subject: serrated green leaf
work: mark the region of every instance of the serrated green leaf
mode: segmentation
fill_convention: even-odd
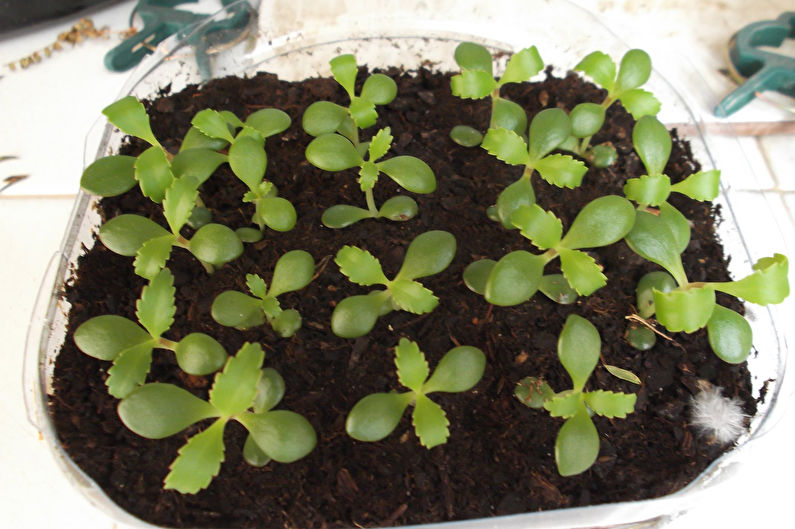
[[[384,156],[390,149],[393,139],[390,127],[386,127],[379,130],[373,138],[371,139],[368,150],[368,160],[374,162]]]
[[[247,287],[253,296],[258,298],[263,299],[268,296],[267,285],[263,279],[259,275],[255,274],[246,274],[246,283]]]
[[[226,110],[218,112],[222,118],[223,117],[225,121],[235,129],[238,129],[244,127],[244,124],[233,112]]]
[[[378,169],[387,175],[399,185],[408,191],[420,194],[425,194],[433,192],[436,188],[436,181],[435,176],[432,170],[424,161],[412,156],[398,156],[376,163]]]
[[[543,402],[543,407],[549,412],[551,417],[556,417],[569,418],[575,415],[582,405],[583,399],[583,392],[570,390],[554,395]]]
[[[637,211],[634,225],[625,238],[631,250],[645,259],[661,266],[671,274],[681,286],[688,283],[681,260],[678,241],[664,219],[644,211]]]
[[[502,128],[512,131],[519,135],[527,134],[528,126],[527,115],[523,107],[512,101],[502,98],[493,99],[492,112],[489,128],[493,128],[497,129]]]
[[[432,311],[439,304],[439,299],[428,289],[421,284],[415,281],[404,279],[397,279],[392,281],[389,287],[395,304],[403,310],[409,312],[416,314],[424,314]]]
[[[236,176],[252,190],[255,190],[264,177],[267,165],[267,156],[264,148],[264,144],[263,140],[251,136],[237,137],[229,148],[229,164]]]
[[[512,165],[524,165],[529,162],[528,147],[524,140],[516,132],[502,128],[490,128],[484,137],[481,146],[488,152],[500,160]]]
[[[567,188],[576,188],[581,184],[583,177],[587,172],[587,168],[583,162],[568,155],[558,154],[551,154],[535,162],[535,168],[544,180],[558,187]]]
[[[571,134],[576,137],[581,138],[589,137],[597,133],[601,128],[604,122],[605,114],[605,108],[601,105],[587,102],[576,105],[571,111],[569,116],[571,123]]]
[[[339,302],[332,313],[331,324],[334,334],[343,338],[353,338],[365,335],[372,329],[380,315],[380,311],[385,299],[389,299],[389,293],[385,291],[379,291],[368,295],[361,295],[348,297]]]
[[[492,57],[489,51],[482,45],[471,42],[463,42],[456,46],[454,53],[454,58],[456,62],[462,70],[474,70],[487,72],[491,75],[492,69]]]
[[[455,238],[451,233],[440,230],[431,230],[421,234],[414,238],[407,249],[402,265],[395,278],[412,280],[438,274],[447,268],[455,256],[457,246]]]
[[[345,245],[337,253],[335,259],[335,263],[340,267],[340,271],[352,282],[359,285],[368,286],[376,284],[387,284],[388,280],[383,273],[380,262],[370,253],[357,247]]]
[[[708,339],[712,349],[719,358],[728,363],[737,364],[746,360],[751,351],[753,339],[753,335],[751,327],[744,317],[732,310],[716,304],[707,325]]]
[[[123,214],[109,220],[102,225],[99,232],[99,238],[105,246],[115,253],[125,256],[134,256],[145,242],[153,238],[170,235],[166,229],[146,217],[130,214]]]
[[[225,420],[218,420],[207,429],[191,437],[185,445],[179,449],[179,454],[170,467],[170,471],[164,481],[163,488],[176,490],[183,494],[193,494],[207,487],[220,470],[221,464],[224,460],[224,449],[223,436],[225,425]]]
[[[607,364],[603,364],[603,366],[609,373],[615,377],[630,383],[638,385],[641,385],[642,383],[639,377],[632,372],[628,370],[611,365]]]
[[[495,264],[486,283],[484,297],[490,303],[501,306],[510,306],[517,305],[526,301],[537,291],[545,263],[544,258],[522,250],[518,250],[505,255]]]
[[[281,110],[274,108],[265,108],[257,111],[249,115],[245,121],[245,125],[255,129],[265,138],[278,134],[289,128],[291,121],[289,115]]]
[[[364,82],[360,96],[364,99],[368,100],[377,105],[385,105],[393,101],[397,94],[397,86],[394,80],[384,74],[376,73],[368,77]]]
[[[163,207],[163,213],[171,229],[172,233],[177,234],[189,219],[198,198],[198,183],[192,176],[185,176],[174,180],[170,187],[166,190],[162,205]]]
[[[788,258],[781,254],[774,254],[774,257],[764,257],[753,265],[754,273],[740,280],[731,282],[710,283],[715,289],[760,305],[774,304],[781,303],[789,294],[790,289],[788,278]]]
[[[186,134],[180,146],[180,152],[195,149],[206,149],[214,151],[218,151],[225,148],[228,144],[228,141],[218,138],[212,138],[204,134],[197,127],[191,127]]]
[[[632,141],[634,147],[650,176],[662,174],[669,158],[672,146],[670,134],[664,125],[654,116],[644,116],[637,121],[633,129]]]
[[[570,304],[575,302],[578,297],[578,293],[570,284],[563,274],[550,274],[542,276],[539,286],[539,291],[555,302],[561,304]]]
[[[704,327],[712,316],[715,306],[715,291],[712,286],[707,285],[699,288],[691,287],[685,289],[679,288],[667,293],[654,291],[654,300],[657,320],[668,330],[672,332],[683,332],[691,333]]]
[[[345,54],[333,58],[330,62],[332,74],[334,78],[345,90],[352,99],[354,96],[354,88],[356,77],[358,72],[358,68],[355,57],[350,54]]]
[[[136,315],[140,323],[154,338],[158,338],[171,327],[176,310],[175,303],[175,289],[173,283],[173,277],[169,269],[163,269],[142,289],[142,293],[136,304]]]
[[[628,90],[622,93],[618,98],[627,111],[637,120],[645,116],[656,116],[659,112],[661,108],[661,104],[657,98],[651,93],[637,87],[636,89]]]
[[[339,171],[362,165],[364,161],[350,141],[342,136],[335,134],[325,134],[317,137],[309,143],[306,149],[306,158],[310,163],[319,168],[328,171]]]
[[[251,297],[237,291],[229,290],[221,293],[215,298],[211,306],[211,316],[218,323],[225,326],[246,329],[258,326],[264,324],[265,318],[261,306],[261,300],[256,298]]]
[[[433,373],[422,388],[422,393],[427,394],[434,392],[445,392],[454,393],[468,391],[478,383],[482,377],[485,369],[486,359],[482,351],[476,347],[468,346],[458,346],[449,350],[440,360]]]
[[[395,221],[405,221],[414,217],[418,212],[418,206],[415,200],[410,197],[398,195],[391,198],[384,202],[378,212],[378,216]]]
[[[174,177],[169,163],[163,150],[159,147],[150,147],[137,157],[134,165],[135,171],[135,178],[139,183],[143,194],[156,203],[162,202],[166,191],[172,184]]]
[[[574,70],[581,71],[590,77],[600,86],[609,92],[612,90],[616,77],[616,65],[612,59],[606,54],[600,51],[596,51],[589,54],[574,67]]]
[[[512,223],[512,215],[516,210],[525,205],[529,206],[535,204],[536,199],[532,185],[528,178],[522,178],[506,187],[498,196],[496,206],[496,210],[497,216],[504,227],[511,229],[514,227]]]
[[[138,137],[159,148],[159,143],[155,137],[151,129],[149,117],[142,103],[137,100],[134,96],[127,96],[106,107],[101,111],[111,123],[125,133]]]
[[[449,436],[449,422],[444,411],[440,406],[423,395],[417,395],[414,410],[412,416],[412,423],[421,445],[429,449],[446,442]]]
[[[177,343],[174,350],[179,368],[191,375],[208,375],[217,371],[223,367],[228,357],[226,351],[220,343],[209,335],[196,332],[187,335]]]
[[[617,97],[621,97],[622,94],[629,90],[637,88],[642,85],[649,79],[651,72],[651,59],[645,51],[638,49],[631,49],[622,58],[615,84],[612,93]]]
[[[82,352],[97,359],[109,361],[115,359],[122,351],[145,342],[153,342],[152,337],[136,323],[126,318],[115,315],[101,315],[90,319],[80,325],[75,331],[73,337],[75,343]]]
[[[150,383],[139,387],[120,402],[118,406],[118,415],[127,428],[141,436],[150,439],[161,439],[176,434],[191,425],[204,419],[219,416],[213,406],[184,389],[174,385],[161,383]]]
[[[490,95],[496,88],[497,84],[490,71],[470,70],[465,70],[451,78],[451,91],[453,95],[465,99],[481,99]]]
[[[467,287],[474,292],[478,294],[483,295],[485,291],[487,280],[497,262],[490,259],[482,259],[471,263],[465,268],[463,275],[463,279]]]
[[[649,318],[655,313],[654,298],[653,291],[655,289],[661,292],[666,293],[675,289],[677,285],[675,280],[669,273],[662,271],[654,271],[648,273],[641,277],[636,287],[636,302],[639,315],[643,318]]]
[[[204,109],[196,114],[191,121],[192,125],[205,135],[211,138],[218,138],[230,143],[234,142],[234,137],[230,131],[229,126],[225,118],[217,111],[210,109]]]
[[[559,250],[561,265],[561,270],[564,276],[574,290],[581,295],[586,296],[591,294],[600,288],[606,285],[607,280],[600,267],[591,256],[581,251],[561,248]]]
[[[546,211],[536,204],[529,206],[523,205],[516,209],[511,218],[513,225],[520,229],[522,236],[528,238],[537,247],[542,250],[554,247],[560,242],[562,234],[562,223],[552,212]]]
[[[348,414],[346,421],[346,432],[353,438],[360,441],[371,442],[378,441],[386,437],[395,430],[407,407],[414,397],[412,392],[404,393],[375,393],[368,395],[357,402]]]
[[[571,125],[568,115],[562,110],[558,108],[551,108],[540,111],[532,120],[529,129],[529,155],[530,163],[534,163],[548,154],[562,143],[569,137],[571,130]]]
[[[209,393],[209,402],[218,409],[222,416],[229,417],[239,415],[252,406],[257,393],[259,379],[261,375],[261,368],[264,358],[264,353],[260,345],[256,343],[245,343],[234,357],[229,358],[222,372],[216,375],[213,385]]]
[[[366,161],[361,166],[358,181],[361,190],[365,192],[373,189],[378,179],[379,171],[378,166],[374,163],[370,161]]]
[[[701,171],[691,175],[671,187],[671,191],[681,193],[695,200],[704,201],[714,200],[718,196],[720,183],[720,170],[710,170],[706,171]]]
[[[219,224],[211,223],[203,226],[195,233],[189,244],[190,250],[193,255],[200,260],[215,266],[220,266],[239,257],[243,251],[243,247],[242,243],[235,233],[230,228]]]
[[[270,410],[278,404],[282,399],[285,392],[285,383],[283,378],[274,368],[263,368],[257,387],[257,393],[252,408],[255,414],[259,414]]]
[[[622,197],[614,195],[607,195],[593,200],[584,206],[575,218],[567,233],[561,241],[560,246],[570,249],[593,248],[610,245],[624,238],[631,230],[635,221],[635,209],[629,201]]]
[[[498,86],[501,86],[507,83],[511,83],[527,81],[538,73],[545,67],[538,51],[535,46],[523,49],[512,55],[508,62],[504,73],[500,79]]]
[[[315,431],[309,422],[302,416],[294,412],[283,410],[275,410],[260,414],[247,413],[237,419],[248,429],[251,436],[262,451],[275,461],[282,463],[291,463],[306,456],[313,450],[317,443],[317,437]]]
[[[109,394],[118,399],[122,399],[128,396],[131,392],[144,383],[151,364],[153,347],[153,342],[149,341],[134,345],[120,352],[113,361],[113,365],[108,371],[108,377],[105,381]]]
[[[121,195],[134,187],[136,183],[135,174],[135,164],[136,158],[131,156],[119,155],[115,156],[107,156],[96,160],[85,169],[81,177],[80,185],[86,192],[105,197],[109,197]]]
[[[420,350],[418,344],[405,338],[401,338],[398,345],[395,348],[395,363],[397,370],[398,381],[404,386],[417,393],[421,392],[422,387],[428,377],[430,372],[428,364],[424,354]]]
[[[306,133],[316,137],[321,135],[335,132],[340,126],[344,120],[348,115],[347,109],[337,104],[326,101],[316,101],[309,106],[305,111],[302,117],[302,127]]]
[[[575,314],[571,314],[567,318],[558,340],[558,356],[562,364],[572,380],[574,391],[581,391],[596,366],[600,356],[601,346],[601,338],[596,328],[588,320]]]
[[[356,126],[361,129],[364,129],[374,125],[376,123],[378,116],[374,103],[360,97],[354,97],[352,100],[349,108],[351,117]]]
[[[135,274],[149,280],[153,279],[165,266],[170,256],[176,236],[172,234],[153,238],[143,243],[137,253],[133,263]]]
[[[638,178],[632,178],[628,179],[623,189],[625,196],[629,199],[641,205],[658,206],[667,200],[672,190],[669,177],[663,174],[655,175],[644,175]]]
[[[567,420],[561,428],[556,439],[555,448],[555,458],[559,473],[563,476],[572,476],[583,472],[592,466],[599,454],[599,435],[583,403],[575,415]]]
[[[355,223],[366,218],[373,218],[369,210],[349,205],[336,205],[325,210],[320,220],[324,226],[335,229],[343,228]]]
[[[587,405],[594,413],[611,419],[616,417],[621,418],[626,418],[627,414],[633,413],[637,397],[635,394],[629,394],[600,390],[584,393],[585,401]]]
[[[523,404],[531,408],[540,409],[544,407],[545,401],[554,397],[554,392],[548,384],[543,379],[536,377],[526,377],[518,382],[514,390],[514,396]]]
[[[269,295],[275,297],[287,292],[290,292],[302,289],[311,281],[315,271],[313,257],[307,252],[303,250],[292,250],[281,256],[275,265],[270,288],[268,292]]]

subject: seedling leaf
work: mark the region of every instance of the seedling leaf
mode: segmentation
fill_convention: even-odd
[[[253,296],[258,298],[263,299],[268,296],[268,292],[267,285],[263,279],[259,275],[255,274],[246,274],[246,283],[247,287]]]
[[[465,70],[451,78],[451,92],[456,96],[465,99],[481,99],[491,94],[497,86],[497,82],[493,78],[491,71],[469,70]]]
[[[538,409],[543,408],[546,401],[554,397],[554,392],[548,384],[542,379],[535,377],[526,377],[518,382],[514,390],[515,397],[523,404],[531,408]]]
[[[516,209],[511,217],[513,225],[521,230],[521,234],[530,240],[537,247],[542,250],[554,247],[560,242],[562,234],[562,222],[551,212],[546,211],[536,204],[529,206],[523,205]]]
[[[732,282],[713,283],[714,288],[721,291],[760,305],[775,304],[780,303],[789,295],[788,268],[788,262],[787,257],[781,254],[774,254],[774,257],[764,257],[752,266],[754,273],[740,280]]]
[[[416,314],[424,314],[432,311],[439,304],[439,299],[428,289],[419,283],[415,281],[404,279],[397,279],[391,282],[390,288],[394,303],[402,310]]]
[[[302,289],[311,281],[314,274],[314,261],[311,254],[303,250],[294,250],[286,253],[280,257],[275,266],[268,295],[275,297],[283,293],[290,292]]]
[[[411,280],[425,277],[439,273],[447,268],[454,258],[456,251],[456,239],[451,233],[440,230],[432,230],[423,233],[414,238],[407,249],[402,266],[397,274],[395,279],[406,279]]]
[[[512,131],[519,135],[523,135],[527,132],[528,128],[527,114],[523,108],[515,102],[503,98],[493,99],[490,127],[495,129],[502,128]]]
[[[235,233],[229,228],[220,224],[211,223],[203,226],[196,232],[190,242],[190,252],[200,260],[215,266],[220,266],[239,257],[243,251],[242,243]]]
[[[672,186],[671,191],[681,193],[695,200],[704,201],[714,200],[718,196],[720,179],[720,170],[710,170],[699,172],[691,175],[682,181]]]
[[[195,179],[198,186],[207,180],[221,164],[227,161],[227,156],[208,148],[193,148],[195,149],[181,150],[171,161],[171,167],[174,177],[178,179],[185,176],[189,176]]]
[[[243,137],[239,137],[229,146],[229,164],[236,176],[252,190],[255,190],[262,180],[266,171],[267,163],[267,157],[264,147],[264,140],[250,136]]]
[[[234,357],[229,358],[222,372],[216,375],[214,383],[209,393],[209,401],[223,416],[228,417],[239,415],[252,406],[257,393],[258,383],[261,373],[261,367],[265,356],[260,345],[255,343],[245,343]]]
[[[622,58],[613,92],[616,96],[620,98],[622,94],[629,90],[635,89],[642,85],[649,79],[651,72],[651,61],[648,55],[645,51],[638,49],[631,49]]]
[[[262,325],[265,321],[263,312],[261,308],[261,300],[246,295],[237,291],[230,290],[220,293],[214,300],[211,307],[211,315],[214,320],[222,325],[242,329],[246,329]]]
[[[262,223],[275,231],[284,232],[291,230],[295,225],[297,218],[296,212],[291,202],[281,197],[271,197],[267,196],[257,200],[256,209],[256,216]]]
[[[622,104],[629,113],[637,120],[645,116],[656,116],[659,112],[661,108],[661,103],[653,94],[645,90],[639,88],[635,88],[622,93],[619,98]]]
[[[118,406],[118,415],[127,428],[141,436],[150,439],[161,439],[176,434],[191,425],[204,419],[218,416],[218,412],[214,409],[212,405],[197,397],[188,391],[172,384],[156,383],[150,383],[139,387],[120,402]]]
[[[136,158],[131,156],[117,155],[104,157],[96,160],[85,169],[81,177],[80,186],[89,193],[105,197],[118,196],[133,188],[136,184],[134,167]]]
[[[394,431],[407,407],[414,397],[412,392],[404,393],[374,393],[366,396],[357,402],[349,413],[346,422],[346,432],[356,440],[368,442],[378,441],[384,438]]]
[[[192,125],[205,135],[211,138],[219,138],[231,143],[235,140],[230,130],[227,120],[217,111],[210,109],[204,109],[196,114],[191,121]]]
[[[582,103],[575,106],[571,111],[569,116],[571,121],[571,134],[578,138],[582,138],[589,137],[597,133],[601,128],[604,122],[605,114],[605,108],[601,105],[593,103]]]
[[[378,216],[395,221],[404,221],[413,218],[418,212],[418,206],[415,200],[410,197],[398,195],[390,198],[384,202],[379,210]]]
[[[561,264],[561,269],[565,278],[576,292],[585,296],[589,295],[606,284],[606,277],[602,272],[600,267],[596,263],[594,259],[584,252],[577,250],[571,250],[564,248],[559,249]]]
[[[170,256],[176,237],[171,234],[150,239],[142,244],[136,255],[135,259],[133,263],[135,273],[143,278],[151,280],[165,267],[166,263]]]
[[[115,315],[101,315],[90,319],[79,326],[74,333],[74,342],[82,352],[97,359],[110,361],[117,357],[122,351],[148,341],[152,341],[152,337],[137,324],[129,319]]]
[[[717,356],[726,362],[733,364],[737,364],[746,360],[751,350],[753,338],[751,326],[745,318],[736,312],[720,305],[715,305],[712,315],[707,324],[708,339],[711,347]]]
[[[134,164],[135,172],[135,178],[139,183],[143,194],[156,203],[162,202],[166,191],[172,184],[174,177],[164,151],[160,147],[152,146],[139,155]]]
[[[398,381],[404,386],[413,391],[419,393],[430,372],[428,364],[424,355],[420,350],[418,344],[405,338],[401,338],[398,345],[395,349],[395,363],[397,370]]]
[[[520,82],[526,81],[543,70],[544,64],[536,47],[531,46],[513,54],[507,63],[505,71],[497,86],[501,86],[507,83]]]
[[[480,145],[484,137],[482,133],[473,127],[465,125],[457,125],[451,129],[450,136],[453,141],[459,145],[466,147],[474,147]]]
[[[665,220],[660,217],[644,211],[637,211],[634,225],[625,238],[631,250],[645,259],[661,266],[671,274],[681,286],[688,283],[681,260],[678,241]]]
[[[224,460],[224,448],[223,437],[225,421],[218,420],[205,430],[191,437],[183,447],[179,449],[179,454],[170,467],[170,471],[164,481],[164,489],[174,489],[183,494],[193,494],[207,487],[213,478],[219,472],[221,464]]]
[[[457,346],[446,353],[440,360],[433,373],[422,388],[422,393],[427,394],[434,392],[446,392],[453,393],[467,391],[476,385],[482,377],[485,369],[486,359],[482,351],[476,347],[468,346]]]
[[[102,225],[99,232],[99,237],[103,244],[115,253],[125,256],[135,256],[141,246],[150,239],[171,234],[166,229],[146,217],[130,214],[123,214],[109,220]]]
[[[291,123],[291,119],[288,114],[278,109],[272,108],[267,108],[256,111],[248,116],[245,121],[245,125],[256,130],[261,134],[264,139],[274,135],[282,132],[288,128]]]
[[[496,212],[499,219],[503,226],[509,229],[514,227],[511,220],[514,212],[521,206],[535,204],[535,194],[530,180],[525,178],[520,179],[506,187],[498,196],[496,206]]]
[[[431,168],[423,161],[415,157],[409,156],[398,156],[376,163],[378,169],[387,175],[399,185],[408,191],[421,194],[425,194],[433,192],[436,188],[436,182],[434,174]]]
[[[309,106],[304,113],[302,119],[302,127],[306,133],[316,137],[321,135],[335,132],[348,116],[347,110],[342,106],[326,101],[316,101]]]
[[[171,229],[172,233],[177,234],[189,219],[196,202],[198,195],[197,187],[198,183],[192,176],[186,176],[174,180],[170,187],[165,191],[165,195],[163,201],[163,213]]]
[[[567,114],[562,110],[558,108],[550,108],[541,111],[531,120],[529,131],[529,154],[530,162],[533,163],[539,160],[548,154],[557,147],[569,137],[571,130],[570,120]]]
[[[383,290],[375,294],[354,296],[348,297],[339,302],[332,313],[331,323],[334,334],[343,338],[353,338],[365,335],[373,328],[379,316],[379,312],[385,300]]]
[[[621,418],[626,418],[626,415],[633,412],[635,404],[637,398],[635,394],[627,394],[601,390],[590,392],[584,394],[586,405],[597,414],[611,419],[616,417]]]
[[[186,134],[180,146],[180,152],[195,149],[204,149],[214,151],[218,151],[226,147],[230,143],[225,140],[208,136],[195,127],[191,127]]]
[[[441,444],[444,444],[449,436],[449,422],[443,409],[437,404],[426,397],[425,395],[419,394],[416,398],[415,408],[412,417],[412,423],[421,444],[429,449]]]
[[[224,348],[217,340],[203,333],[190,333],[177,343],[174,351],[180,368],[188,374],[200,376],[214,373],[223,367],[228,356]]]
[[[583,394],[579,391],[566,391],[556,395],[544,401],[543,406],[550,414],[551,417],[556,417],[569,418],[575,415],[582,405],[583,399]]]
[[[581,60],[574,68],[574,70],[581,71],[590,77],[600,86],[609,92],[612,90],[616,76],[616,65],[612,59],[605,53],[598,51],[594,51]]]
[[[593,371],[599,359],[601,348],[601,340],[597,329],[587,320],[575,314],[570,314],[566,320],[558,342],[558,356],[562,364],[572,380],[574,391],[582,391],[585,383]]]
[[[384,74],[376,73],[368,77],[364,82],[360,96],[376,105],[385,105],[393,101],[397,94],[397,86],[394,80]]]
[[[707,285],[699,288],[690,287],[686,289],[679,288],[667,293],[654,291],[654,300],[657,320],[667,329],[672,332],[683,332],[692,333],[706,325],[711,317],[715,307],[715,291],[712,286]]]
[[[489,51],[481,45],[470,42],[462,42],[456,48],[454,54],[454,58],[456,62],[462,70],[474,70],[492,73],[492,57]]]
[[[359,97],[354,97],[352,100],[349,108],[351,117],[356,126],[361,129],[367,128],[374,125],[376,122],[378,117],[374,103],[366,99]]]
[[[332,74],[334,78],[345,90],[352,100],[354,96],[354,87],[356,78],[358,71],[358,67],[354,56],[350,54],[345,54],[333,58],[330,63]]]
[[[495,264],[487,281],[484,294],[485,299],[490,303],[501,306],[508,306],[517,305],[526,301],[537,291],[545,263],[543,258],[522,250],[518,250],[505,255]]]
[[[160,146],[151,129],[149,118],[142,103],[137,100],[134,96],[127,96],[106,107],[101,111],[111,123],[125,133],[140,138],[154,146]]]
[[[317,137],[307,146],[305,154],[308,161],[319,168],[328,171],[339,171],[362,165],[364,161],[350,141],[342,136],[337,134],[324,134]]]
[[[573,303],[577,300],[578,294],[572,287],[563,274],[550,274],[542,276],[539,286],[539,291],[557,303],[562,304],[569,304]]]
[[[238,419],[247,428],[251,436],[262,451],[275,461],[282,463],[291,463],[306,456],[313,450],[317,443],[317,436],[311,424],[302,416],[294,412],[283,410],[275,410],[260,414],[247,413]]]
[[[468,288],[474,292],[481,295],[485,293],[486,284],[489,276],[497,261],[489,259],[482,259],[471,263],[465,268],[463,275],[463,279]]]
[[[292,336],[301,327],[302,321],[300,313],[293,309],[288,309],[280,312],[270,323],[274,331],[278,333],[281,337],[286,338]]]
[[[515,131],[502,128],[490,128],[485,135],[481,144],[486,151],[500,160],[511,165],[524,165],[529,162],[528,147],[524,140]]]
[[[639,204],[643,205],[658,206],[667,200],[672,190],[669,177],[663,174],[655,175],[644,175],[638,178],[632,178],[628,179],[623,189],[627,198]]]
[[[620,240],[628,234],[632,228],[635,221],[635,209],[629,201],[622,197],[614,195],[607,195],[593,200],[584,206],[577,215],[565,237],[560,241],[560,246],[571,249],[594,248],[609,245]]]
[[[142,290],[140,298],[136,304],[136,315],[140,323],[150,334],[154,338],[158,338],[171,327],[176,310],[174,297],[176,291],[173,285],[173,276],[169,270],[163,268]]]
[[[558,154],[551,154],[535,162],[535,168],[544,180],[558,187],[565,188],[576,188],[581,184],[583,177],[587,172],[587,168],[583,162],[575,159],[568,155]]]
[[[321,220],[324,226],[335,229],[344,228],[366,218],[371,218],[372,216],[369,210],[353,206],[344,205],[336,205],[326,209],[322,215]]]
[[[143,342],[122,351],[115,357],[112,367],[108,371],[108,376],[106,383],[109,392],[114,398],[122,399],[126,397],[135,389],[144,383],[150,368],[152,358],[153,342]]]
[[[649,318],[655,313],[654,296],[653,292],[655,289],[663,293],[670,292],[676,288],[676,282],[672,276],[666,272],[662,271],[654,271],[648,273],[641,277],[636,287],[636,302],[639,315],[643,318]]]
[[[379,130],[371,140],[368,149],[368,160],[374,162],[384,156],[390,149],[393,139],[390,127],[386,127]]]
[[[364,286],[368,286],[376,284],[387,284],[388,280],[383,273],[380,262],[370,253],[357,247],[345,245],[339,250],[335,258],[335,263],[340,267],[340,271],[352,282]]]
[[[249,465],[259,468],[263,467],[273,460],[261,449],[260,449],[253,437],[249,434],[246,438],[242,452],[245,460]]]
[[[592,466],[598,456],[599,448],[599,439],[597,430],[588,414],[586,407],[582,404],[576,414],[565,422],[561,428],[556,439],[555,448],[555,458],[559,473],[563,476],[572,476],[583,472]]]
[[[644,116],[637,121],[633,129],[632,140],[634,147],[650,176],[662,174],[669,158],[672,145],[670,134],[663,124],[653,116]]]
[[[278,404],[282,400],[285,390],[285,383],[281,375],[274,368],[264,368],[257,385],[257,393],[252,408],[256,414],[260,414],[270,410]]]

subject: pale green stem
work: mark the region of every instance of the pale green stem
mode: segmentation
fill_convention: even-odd
[[[157,339],[156,346],[160,348],[166,349],[168,350],[175,351],[177,346],[177,342],[172,341],[162,337]]]
[[[368,189],[365,191],[365,195],[368,209],[372,217],[376,218],[379,214],[378,208],[377,208],[375,203],[372,189]]]
[[[588,136],[584,138],[583,138],[578,148],[578,150],[577,154],[582,155],[585,153],[589,146],[592,136]]]

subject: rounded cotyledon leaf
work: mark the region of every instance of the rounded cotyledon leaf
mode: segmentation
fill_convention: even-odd
[[[627,199],[614,195],[608,195],[596,199],[590,202],[583,207],[575,218],[570,228],[559,244],[563,247],[570,249],[592,248],[606,246],[620,240],[629,233],[635,223],[635,209]]]
[[[302,117],[302,126],[305,132],[310,135],[316,137],[321,135],[335,132],[340,126],[348,114],[347,110],[342,106],[326,101],[316,101],[307,108]]]
[[[161,439],[177,433],[191,425],[201,420],[219,415],[217,410],[210,404],[194,395],[186,390],[172,384],[156,383],[151,383],[142,386],[131,393],[118,404],[118,414],[125,426],[137,434],[150,439]]]
[[[486,282],[484,293],[485,299],[490,303],[501,306],[508,306],[517,305],[526,301],[536,292],[542,275],[544,266],[546,262],[544,258],[522,250],[518,250],[505,255],[493,267]]]
[[[118,127],[123,132],[138,137],[159,148],[159,143],[155,137],[151,129],[149,117],[142,103],[137,100],[134,96],[127,96],[119,100],[104,108],[102,112],[114,126]]]
[[[346,432],[354,439],[367,442],[379,441],[394,431],[407,407],[414,398],[413,391],[404,393],[374,393],[366,396],[357,402],[348,414],[346,421]]]
[[[265,318],[261,305],[261,300],[237,291],[229,290],[220,293],[214,300],[211,306],[211,315],[214,320],[222,325],[242,329],[246,329],[258,326],[264,324]]]
[[[332,313],[331,326],[335,335],[345,338],[351,338],[363,336],[371,330],[379,317],[382,306],[390,294],[385,291],[378,291],[367,295],[360,295],[348,297],[339,302]]]
[[[153,339],[140,325],[124,317],[115,315],[102,315],[91,318],[80,325],[74,332],[74,339],[75,343],[81,351],[88,355],[101,360],[113,360],[121,351]]]
[[[274,410],[259,414],[247,413],[237,419],[248,429],[251,436],[262,451],[273,460],[282,463],[290,463],[302,458],[309,454],[317,444],[317,435],[311,424],[302,416],[295,412],[284,410]]]
[[[672,144],[670,134],[664,125],[653,116],[645,116],[637,121],[633,129],[632,138],[633,145],[645,167],[648,175],[653,176],[662,174],[671,152]]]
[[[286,253],[280,257],[275,266],[268,295],[276,297],[283,293],[295,291],[304,287],[311,281],[314,274],[314,260],[310,253],[303,250],[293,250]]]
[[[717,356],[726,362],[734,364],[740,363],[746,360],[751,351],[753,338],[751,326],[745,318],[736,312],[720,305],[716,305],[707,324],[708,339],[711,347]]]
[[[583,472],[592,466],[599,454],[599,437],[597,431],[583,402],[575,415],[565,421],[559,432],[555,444],[555,458],[559,473],[563,476],[572,476]]]
[[[131,156],[118,155],[102,157],[96,160],[85,169],[81,177],[80,186],[89,193],[105,197],[110,197],[120,195],[131,189],[136,185],[134,165],[136,158]]]
[[[321,169],[328,171],[339,171],[362,165],[364,161],[354,146],[349,140],[338,134],[323,134],[311,141],[307,147],[305,154],[308,161],[313,165]]]
[[[455,256],[457,246],[455,238],[451,233],[440,230],[432,230],[423,233],[414,238],[407,249],[402,266],[397,274],[395,279],[407,279],[412,280],[436,274],[446,269]]]
[[[567,318],[558,341],[558,356],[561,363],[571,378],[574,391],[581,391],[597,364],[601,353],[601,340],[598,330],[586,319],[575,314],[571,314]]]
[[[196,232],[191,240],[189,245],[191,253],[200,260],[215,266],[219,266],[235,259],[241,255],[243,251],[243,246],[239,237],[229,228],[223,225],[214,223],[210,223],[203,226]]]
[[[433,392],[448,392],[453,393],[467,391],[476,385],[480,380],[485,370],[486,360],[485,356],[481,350],[472,346],[457,346],[446,353],[440,360],[430,377],[421,389],[424,394]]]
[[[189,374],[198,376],[211,374],[222,368],[228,357],[227,352],[219,342],[210,336],[202,333],[195,332],[187,335],[176,344],[175,351],[177,362],[181,369]]]

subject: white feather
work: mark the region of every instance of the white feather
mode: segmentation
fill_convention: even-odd
[[[722,444],[734,441],[744,430],[747,416],[742,412],[741,401],[736,398],[729,398],[722,396],[720,387],[709,385],[691,399],[691,424],[695,427],[704,435],[712,437]]]

